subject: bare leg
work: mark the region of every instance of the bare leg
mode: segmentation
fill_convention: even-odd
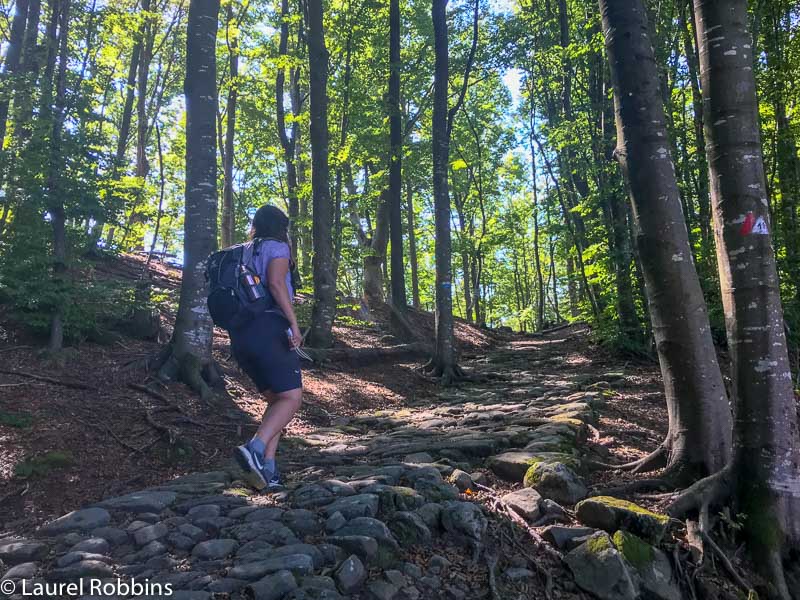
[[[266,445],[265,459],[274,458],[282,430],[292,419],[302,403],[302,387],[273,395],[273,400],[269,403],[255,436]]]

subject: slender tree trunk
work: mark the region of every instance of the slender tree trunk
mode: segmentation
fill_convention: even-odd
[[[574,261],[570,253],[568,254],[566,260],[567,281],[569,305],[570,305],[570,316],[573,318],[577,318],[580,313],[578,303],[578,294],[577,283],[575,279]]]
[[[287,177],[287,188],[292,247],[298,249],[299,231],[297,222],[299,215],[298,184],[295,156],[299,123],[293,119],[291,130],[291,137],[287,134],[286,129],[284,100],[285,68],[282,64],[277,70],[275,91],[276,105],[276,116],[279,140],[282,148]],[[289,0],[281,0],[281,18],[279,48],[279,56],[288,57],[289,19]],[[299,77],[295,69],[290,69],[290,80],[292,101],[294,104],[295,92],[295,77]],[[238,71],[238,57],[237,59],[237,73]]]
[[[219,383],[212,357],[213,325],[207,308],[204,275],[206,259],[217,247],[217,149],[216,130],[217,96],[216,43],[220,0],[191,0],[188,14],[186,52],[186,72],[184,86],[186,101],[186,172],[184,234],[184,260],[179,305],[172,339],[170,362],[162,370],[163,374],[176,374],[206,399],[213,393],[209,386]]]
[[[0,153],[4,147],[3,143],[5,139],[10,100],[14,93],[16,83],[15,78],[20,66],[26,23],[28,15],[28,0],[16,0],[14,17],[12,21],[2,75],[2,83],[3,93],[0,99]]]
[[[430,367],[435,376],[441,376],[443,384],[448,384],[458,373],[454,335],[454,322],[453,318],[450,216],[451,210],[448,186],[449,148],[448,107],[449,63],[448,32],[446,13],[447,0],[432,0],[432,16],[434,36],[435,65],[434,72],[434,92],[432,124],[433,176],[434,216],[435,226],[436,302],[435,319],[436,339],[435,352]]]
[[[415,309],[420,310],[418,266],[415,226],[415,219],[413,201],[413,187],[409,180],[406,185],[406,200],[407,222],[409,245],[409,260],[411,273],[412,293],[412,304]]]
[[[388,99],[389,109],[390,141],[388,202],[391,239],[391,301],[396,310],[405,311],[407,303],[405,285],[405,274],[403,257],[402,212],[402,169],[401,165],[403,129],[400,103],[401,33],[400,0],[389,0],[389,27],[390,31]]]
[[[529,118],[529,127],[530,131],[529,142],[531,157],[531,172],[533,199],[533,209],[532,216],[534,228],[533,247],[537,286],[536,316],[536,320],[535,324],[536,330],[542,330],[544,326],[545,299],[546,293],[540,257],[539,236],[539,207],[537,173],[536,160],[536,151],[533,132],[535,125],[535,113],[533,101],[533,95],[531,90]]]
[[[238,33],[238,24],[234,24],[234,4],[231,0],[227,6],[226,40],[228,47],[229,71],[229,88],[226,106],[226,128],[223,167],[223,195],[221,229],[221,243],[224,248],[234,244],[235,228],[233,182],[233,173],[235,146],[235,136],[237,101],[239,56]],[[296,180],[294,190],[289,182],[289,196],[291,204],[292,192],[296,190]],[[237,31],[231,32],[232,25]],[[281,88],[281,101],[283,91]],[[283,72],[279,68],[279,73]]]
[[[308,43],[310,86],[310,136],[312,152],[313,236],[313,258],[312,262],[315,300],[312,312],[310,341],[313,346],[325,348],[333,344],[332,328],[336,310],[336,275],[333,270],[332,209],[329,181],[327,105],[328,52],[325,46],[323,22],[323,0],[308,0]]]
[[[788,356],[775,259],[771,242],[771,225],[767,205],[751,40],[748,30],[748,8],[746,0],[693,0],[699,37],[701,75],[713,214],[722,295],[731,360],[732,393],[736,415],[732,472],[738,509],[747,515],[744,526],[752,558],[766,570],[781,597],[789,598],[781,564],[781,551],[800,546],[800,432]]]
[[[66,271],[67,253],[66,227],[66,218],[60,186],[62,132],[66,108],[66,75],[67,71],[70,0],[62,0],[52,5],[52,9],[58,12],[53,14],[52,19],[59,22],[58,41],[58,70],[55,81],[56,93],[50,143],[50,151],[47,187],[47,203],[53,231],[53,265],[54,285],[57,290],[65,284],[62,280]],[[64,337],[63,304],[58,302],[51,319],[50,336],[48,347],[49,352],[57,353],[62,350]],[[50,92],[45,92],[46,98]]]
[[[613,82],[618,142],[616,154],[629,181],[650,312],[665,389],[669,419],[669,431],[664,446],[668,456],[668,470],[673,477],[684,481],[714,473],[724,466],[730,454],[731,416],[711,335],[705,303],[694,266],[667,137],[666,122],[645,8],[642,0],[599,0]]]

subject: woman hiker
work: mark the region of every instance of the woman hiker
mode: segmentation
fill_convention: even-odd
[[[268,404],[257,432],[250,441],[236,449],[235,456],[249,483],[259,490],[280,487],[281,482],[275,459],[276,453],[282,430],[292,419],[302,404],[302,380],[300,362],[297,352],[302,340],[292,303],[294,292],[292,278],[293,262],[288,232],[289,219],[279,208],[264,204],[255,214],[250,233],[252,239],[260,240],[253,258],[254,269],[264,282],[274,301],[274,307],[259,315],[244,327],[231,333],[231,345],[234,356],[241,368],[253,381],[260,392],[265,394]]]

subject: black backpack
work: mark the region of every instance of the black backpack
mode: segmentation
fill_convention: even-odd
[[[229,331],[240,328],[248,323],[257,315],[274,307],[274,300],[265,285],[260,281],[261,276],[255,272],[253,259],[257,254],[262,240],[257,239],[223,249],[209,256],[206,267],[205,277],[208,284],[208,292],[207,305],[214,324]]]

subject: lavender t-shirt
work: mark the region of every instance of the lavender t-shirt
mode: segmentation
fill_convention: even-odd
[[[279,258],[283,258],[291,260],[290,250],[288,244],[276,240],[268,239],[262,241],[258,248],[257,253],[253,259],[253,265],[257,273],[261,277],[264,282],[266,288],[268,285],[268,266],[272,259]],[[286,278],[286,284],[290,299],[294,298],[294,291],[292,285],[291,271],[287,271]],[[276,305],[275,310],[282,312]]]

